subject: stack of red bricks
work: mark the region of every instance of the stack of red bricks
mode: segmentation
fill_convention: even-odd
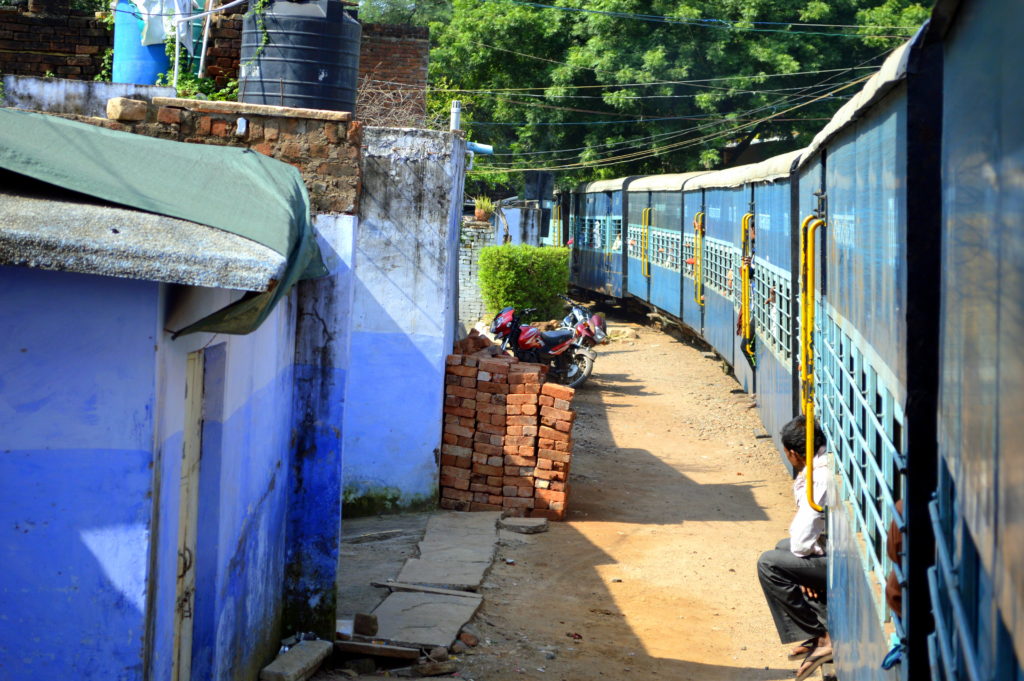
[[[441,506],[446,509],[476,511],[503,511],[511,515],[563,519],[565,515],[572,448],[571,432],[575,414],[572,410],[573,389],[545,381],[546,366],[518,362],[505,356],[450,355],[447,359],[445,412],[441,467]]]

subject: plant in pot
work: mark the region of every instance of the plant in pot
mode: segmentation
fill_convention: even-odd
[[[477,221],[487,221],[493,214],[495,210],[495,204],[491,199],[485,196],[479,196],[474,199],[475,205],[475,209],[474,216]]]

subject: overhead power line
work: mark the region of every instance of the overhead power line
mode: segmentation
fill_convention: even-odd
[[[877,66],[860,66],[795,72],[762,74],[753,74],[724,76],[701,79],[655,81],[635,83],[618,83],[583,85],[564,85],[558,84],[516,88],[493,88],[479,89],[457,88],[438,88],[429,84],[422,86],[394,81],[372,80],[368,81],[393,86],[397,89],[403,89],[443,93],[460,93],[525,92],[536,90],[543,91],[554,88],[569,90],[660,86],[675,85],[696,85],[716,81],[740,79],[753,79],[810,75],[846,72],[853,70],[877,70]]]
[[[498,153],[493,156],[530,156],[544,154],[556,154],[608,147],[636,146],[645,141],[666,140],[691,132],[716,125],[714,123],[700,125],[679,131],[670,131],[657,134],[614,143],[593,145],[582,147],[552,150],[514,153]],[[829,83],[836,79],[840,73],[834,73],[817,83],[799,88],[799,92],[790,95],[781,100],[739,113],[740,116],[750,115],[768,109],[772,109],[790,102],[799,97],[816,97],[826,88],[835,87]],[[841,69],[841,73],[850,73],[868,63],[884,57],[892,52],[894,48],[890,48],[852,67]],[[548,158],[546,162],[550,162],[563,159]],[[487,163],[486,167],[493,167],[494,163]],[[578,158],[578,154],[567,158]],[[812,120],[802,118],[798,120]],[[789,120],[778,118],[777,120]]]
[[[664,141],[691,133],[709,129],[724,123],[745,122],[759,119],[728,117],[720,115],[718,120],[701,124],[679,131],[664,133],[657,137]],[[792,103],[795,96],[791,96],[741,112],[735,116],[746,117],[768,110],[773,110]],[[598,145],[573,149],[558,150],[548,153],[563,153],[598,148],[598,146],[629,147],[637,148],[641,142],[649,138],[639,138],[641,139],[610,145]],[[568,156],[556,157],[544,159],[544,163],[550,163],[580,158],[578,153]],[[517,167],[516,163],[508,164],[499,164],[488,160],[486,167],[512,169]],[[826,83],[821,83],[811,88],[817,87],[817,95],[824,90],[835,86]],[[789,119],[775,118],[776,121],[797,120],[829,120],[827,119]],[[515,154],[500,154],[504,156]]]
[[[790,30],[783,28],[760,28],[736,24],[763,24],[796,27],[803,26],[798,22],[767,22],[745,21],[736,22],[719,19],[696,19],[692,20],[674,19],[659,15],[649,15],[542,4],[525,0],[482,0],[486,2],[506,3],[542,9],[594,14],[626,19],[671,25],[679,25],[722,30],[765,33],[783,33],[791,35],[818,35],[834,37],[859,38],[882,38],[907,39],[908,35],[893,35],[858,33],[844,33],[824,31]],[[899,27],[836,25],[845,28],[895,28],[903,30],[916,30],[917,27]],[[808,25],[817,27],[822,25]]]
[[[525,172],[531,170],[551,171],[601,167],[606,167],[653,157],[668,151],[696,145],[708,140],[749,128],[753,125],[769,121],[798,109],[805,107],[819,100],[863,82],[872,77],[869,75],[852,81],[810,100],[795,105],[777,113],[766,116],[729,129],[647,150],[595,160],[563,165],[528,168],[513,168],[491,169],[481,167],[468,172],[477,174],[512,173]]]

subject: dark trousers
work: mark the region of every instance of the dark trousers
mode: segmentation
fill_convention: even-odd
[[[765,551],[760,557],[757,565],[760,582],[782,643],[790,643],[824,635],[827,631],[827,605],[825,596],[827,580],[827,556],[798,557],[790,551],[790,539],[780,540],[775,550]],[[807,586],[821,594],[821,600],[811,600],[801,591],[800,586]]]

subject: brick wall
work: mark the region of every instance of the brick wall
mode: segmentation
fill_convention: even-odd
[[[48,71],[59,77],[90,80],[101,71],[104,51],[113,45],[113,32],[91,14],[68,10],[68,0],[32,0],[29,12],[13,7],[0,7],[0,73],[18,75],[41,76]],[[429,54],[429,30],[424,27],[400,25],[363,24],[360,63],[360,82],[391,93],[380,92],[373,98],[372,109],[399,108],[422,117],[425,110],[425,92]],[[207,73],[221,87],[238,75],[243,13],[247,5],[241,5],[214,16],[207,48]],[[389,125],[397,122],[381,117],[380,112],[369,111],[368,124]],[[393,83],[406,84],[414,89],[394,87]]]
[[[473,511],[500,510],[512,515],[564,519],[568,495],[568,479],[572,454],[572,428],[576,412],[572,411],[573,388],[544,382],[545,366],[518,362],[512,357],[482,355],[451,355],[447,358],[440,491],[442,508]]]
[[[360,186],[360,152],[362,141],[362,125],[345,112],[332,112],[238,103],[191,100],[157,97],[150,106],[143,102],[123,106],[121,112],[116,111],[123,100],[114,100],[107,113],[115,119],[73,117],[79,120],[108,128],[190,143],[245,147],[292,165],[302,173],[309,194],[313,213],[355,213]]]
[[[243,15],[248,5],[240,5],[212,17],[206,55],[206,75],[214,79],[219,89],[223,88],[230,79],[238,78]]]
[[[458,262],[459,268],[459,322],[467,330],[487,314],[486,308],[481,294],[478,277],[479,268],[478,264],[480,251],[484,246],[493,245],[495,237],[495,226],[488,222],[464,221],[461,228]]]
[[[364,24],[360,56],[360,78],[379,81],[383,84],[398,83],[422,88],[426,87],[429,58],[429,31],[426,27],[403,25]]]
[[[27,12],[15,7],[0,7],[0,73],[43,77],[49,71],[59,78],[91,79],[100,72],[103,54],[107,48],[112,47],[113,35],[102,21],[89,12],[72,11],[66,0],[61,4],[32,3],[29,8],[35,11]]]

